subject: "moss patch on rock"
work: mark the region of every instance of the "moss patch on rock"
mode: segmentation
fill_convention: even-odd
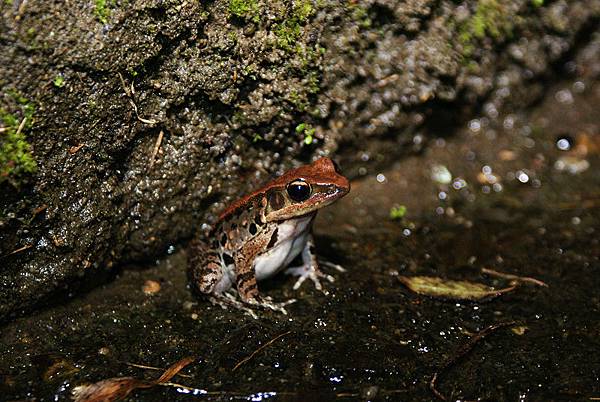
[[[459,26],[458,31],[460,44],[462,45],[463,53],[465,57],[471,56],[476,47],[478,42],[488,37],[495,41],[499,41],[507,37],[512,36],[517,17],[509,5],[497,0],[482,0],[478,1],[473,15]]]
[[[30,130],[32,126],[35,107],[30,101],[17,93],[13,92],[8,95],[9,101],[15,105],[10,108],[0,107],[0,184],[7,181],[16,187],[20,186],[26,175],[35,172],[37,167],[36,162],[31,151],[31,146],[27,140],[26,136],[26,132]]]

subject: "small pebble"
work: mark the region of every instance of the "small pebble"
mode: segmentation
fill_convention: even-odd
[[[154,295],[160,291],[161,287],[160,283],[156,281],[152,280],[146,280],[142,288],[143,293],[150,296]]]
[[[380,388],[377,386],[369,386],[367,387],[362,389],[361,392],[361,396],[363,399],[370,400],[376,397]]]

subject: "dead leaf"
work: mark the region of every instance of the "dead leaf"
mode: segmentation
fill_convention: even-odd
[[[142,288],[143,293],[149,296],[155,295],[156,294],[160,291],[161,287],[160,283],[156,281],[152,280],[146,280]]]
[[[124,377],[112,378],[94,383],[75,387],[72,392],[75,402],[110,402],[120,400],[124,398],[136,389],[147,388],[166,383],[182,369],[194,361],[195,357],[187,357],[177,362],[171,366],[155,381],[140,380],[132,377]]]
[[[123,399],[134,390],[140,388],[148,388],[153,386],[153,383],[148,382],[129,377],[120,377],[100,381],[92,384],[82,385],[75,387],[72,392],[75,402],[108,402],[117,401]]]
[[[511,331],[515,334],[520,336],[524,335],[528,328],[527,326],[522,326],[516,326],[511,328]]]
[[[412,291],[418,294],[434,297],[464,300],[478,300],[495,296],[512,291],[516,286],[500,289],[496,289],[483,284],[464,281],[447,280],[439,277],[417,276],[412,277],[398,276],[399,280]]]
[[[185,367],[194,361],[196,359],[193,357],[187,357],[175,363],[168,368],[159,379],[155,381],[156,384],[160,384],[168,381],[180,371]]]

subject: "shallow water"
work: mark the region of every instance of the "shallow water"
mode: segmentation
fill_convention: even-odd
[[[319,256],[346,267],[347,273],[333,273],[337,282],[325,285],[330,294],[326,297],[306,281],[298,292],[291,289],[294,279],[282,276],[261,284],[261,291],[277,300],[298,298],[289,308],[289,316],[260,311],[258,321],[237,311],[226,311],[195,298],[186,286],[184,247],[174,248],[173,253],[153,266],[124,268],[108,283],[68,302],[57,303],[40,312],[3,326],[0,336],[0,394],[3,400],[68,400],[74,385],[122,376],[156,379],[161,372],[130,365],[135,364],[165,368],[183,357],[196,356],[196,360],[171,381],[188,387],[157,387],[133,392],[129,400],[190,400],[193,392],[211,400],[329,400],[333,399],[434,400],[430,379],[438,372],[437,391],[449,399],[514,400],[568,400],[600,397],[600,248],[600,192],[598,118],[595,106],[600,100],[600,85],[592,83],[566,103],[560,92],[573,87],[573,81],[558,84],[535,110],[488,119],[472,119],[458,135],[433,141],[422,153],[404,159],[382,171],[374,171],[369,161],[377,155],[364,155],[365,165],[351,167],[360,174],[348,196],[320,214],[315,227]],[[547,287],[526,283],[499,297],[479,302],[452,301],[415,295],[399,282],[398,276],[426,275],[484,283],[502,289],[511,281],[482,273],[482,267],[542,281]],[[467,350],[460,350],[481,331],[497,323],[501,325]],[[389,209],[403,204],[407,216],[392,221]],[[147,280],[158,282],[160,289],[151,295],[141,291]],[[582,169],[588,168],[573,174],[563,169]]]

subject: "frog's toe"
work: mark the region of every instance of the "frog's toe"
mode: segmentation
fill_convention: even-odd
[[[334,282],[336,280],[330,275],[324,274],[324,273],[312,266],[301,266],[297,267],[290,267],[284,273],[295,276],[299,276],[293,287],[294,291],[295,290],[299,289],[302,284],[306,279],[310,279],[313,283],[316,289],[322,292],[326,295],[329,295],[328,291],[324,289],[321,283],[320,279],[323,278],[330,282]]]
[[[269,297],[262,297],[251,299],[247,301],[248,304],[262,308],[269,309],[273,311],[279,312],[285,315],[288,314],[286,308],[284,307],[297,301],[294,299],[290,299],[286,301],[282,302],[275,302]]]
[[[335,269],[336,270],[343,273],[348,271],[344,268],[344,267],[338,264],[333,263],[328,261],[321,261],[320,259],[320,265]]]
[[[226,292],[221,294],[215,294],[208,296],[208,299],[212,304],[217,305],[226,310],[227,310],[231,307],[241,311],[255,319],[259,318],[254,310],[238,300],[234,294],[230,292]]]

